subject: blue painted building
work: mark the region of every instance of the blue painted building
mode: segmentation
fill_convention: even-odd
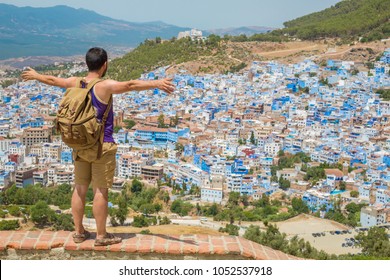
[[[175,129],[171,128],[169,129],[168,130],[167,137],[168,141],[176,143],[178,142],[179,137],[182,137],[189,136],[190,131],[189,128],[179,129]]]
[[[162,128],[146,127],[142,127],[138,129],[137,129],[134,134],[137,141],[142,140],[140,141],[145,141],[158,142],[162,142],[166,143],[168,140],[168,129]]]
[[[61,154],[61,163],[64,164],[72,164],[73,162],[72,152],[70,151],[62,151]]]

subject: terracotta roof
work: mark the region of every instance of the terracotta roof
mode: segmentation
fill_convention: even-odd
[[[328,175],[333,175],[337,177],[343,177],[343,172],[338,169],[325,169],[325,174]]]
[[[158,128],[154,127],[140,126],[139,128],[138,126],[136,130],[141,131],[159,132],[168,132],[168,129],[166,128]]]

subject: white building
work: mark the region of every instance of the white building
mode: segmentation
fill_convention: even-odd
[[[8,124],[3,124],[5,125],[0,125],[0,136],[3,137],[7,137],[9,135],[10,127]]]
[[[366,206],[361,209],[360,221],[362,226],[365,227],[369,227],[376,226],[381,224],[386,223],[387,215],[389,214],[388,211],[389,209],[386,210],[386,208],[382,206]]]
[[[242,175],[238,174],[230,174],[227,178],[227,183],[228,191],[231,192],[239,192],[241,191],[242,183],[242,179],[243,181]]]
[[[281,150],[281,143],[277,142],[273,142],[271,143],[266,143],[264,147],[264,151],[268,154],[273,156],[277,156],[279,151]]]
[[[196,29],[192,29],[191,30],[180,32],[179,31],[178,38],[179,39],[190,37],[193,40],[199,39],[203,39],[203,35],[202,31]]]
[[[0,151],[5,152],[6,152],[10,149],[9,148],[11,141],[10,139],[3,139],[1,140],[0,141]]]
[[[202,188],[201,191],[201,201],[204,202],[217,203],[221,203],[223,198],[223,191],[222,189],[206,188]]]

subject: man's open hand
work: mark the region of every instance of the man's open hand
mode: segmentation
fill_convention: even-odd
[[[28,67],[22,72],[22,76],[21,74],[23,80],[26,81],[31,80],[35,80],[37,77],[38,73],[33,69],[29,67]]]
[[[158,81],[158,88],[169,94],[171,94],[175,89],[175,87],[172,82],[172,78],[166,78]]]

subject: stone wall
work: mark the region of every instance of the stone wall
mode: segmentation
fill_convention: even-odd
[[[91,239],[85,241],[79,244],[74,243],[72,237],[72,232],[60,231],[56,232],[44,231],[2,231],[0,234],[0,258],[4,260],[38,260],[43,259],[66,260],[89,260],[93,259],[100,260],[211,260],[242,260],[246,259],[267,260],[278,260],[299,259],[297,258],[250,241],[240,237],[230,236],[188,235],[153,235],[131,234],[117,234],[123,238],[122,243],[109,246],[94,246],[94,239],[97,234],[92,234]]]

